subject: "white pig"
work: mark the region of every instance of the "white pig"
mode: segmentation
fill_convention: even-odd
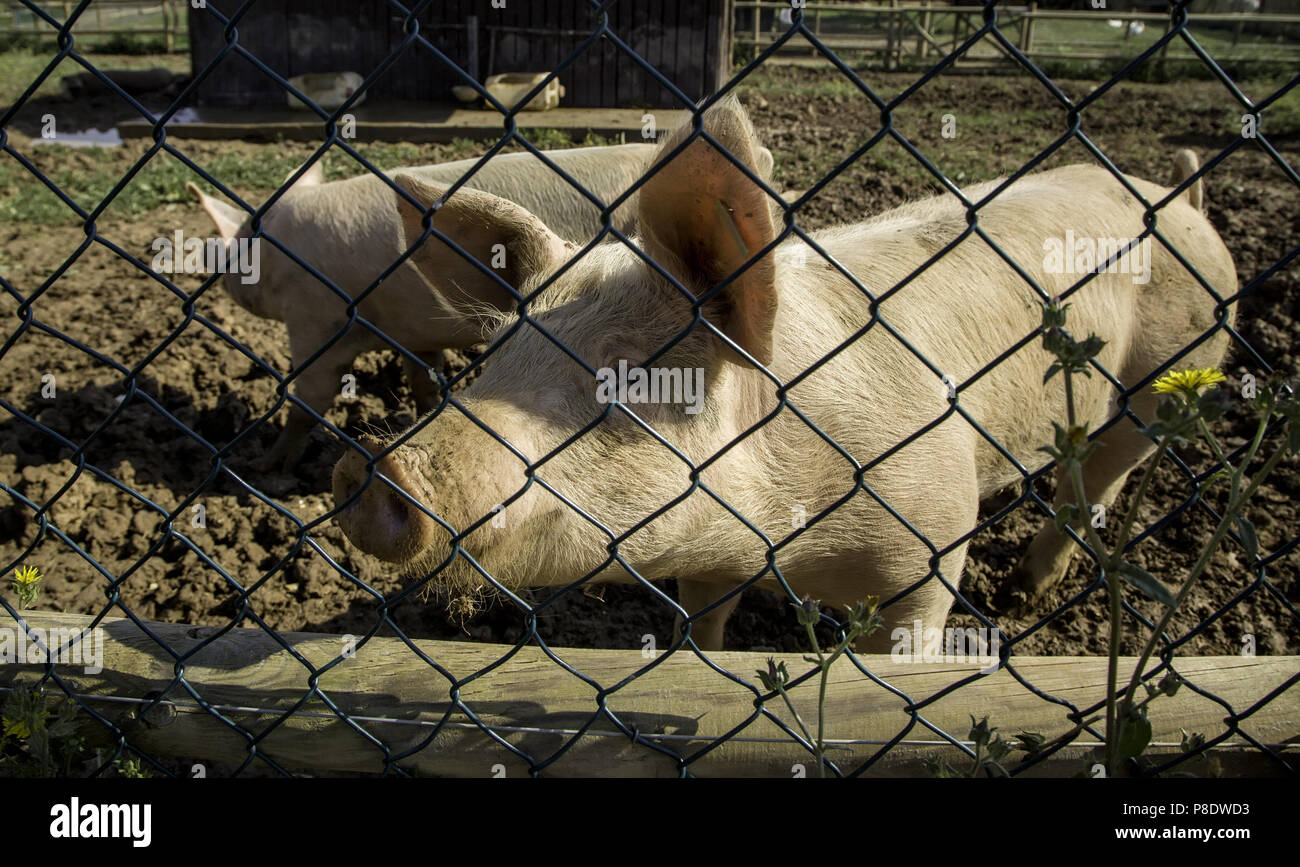
[[[667,140],[638,203],[639,248],[681,283],[679,289],[622,243],[594,248],[545,285],[576,252],[525,211],[482,195],[451,200],[437,215],[470,251],[505,243],[526,263],[518,277],[530,321],[503,315],[485,372],[449,407],[389,441],[361,440],[376,461],[350,449],[334,469],[339,524],[357,547],[423,575],[452,559],[431,581],[447,588],[482,584],[472,561],[507,587],[631,579],[624,562],[646,580],[678,578],[681,606],[702,649],[721,648],[725,621],[747,580],[845,608],[870,594],[881,596],[886,624],[862,649],[885,651],[893,625],[942,627],[958,587],[980,500],[1044,467],[1054,419],[1065,422],[1062,376],[1042,382],[1051,360],[1038,341],[1041,296],[985,241],[968,231],[967,209],[952,195],[916,202],[862,222],[810,234],[829,259],[792,237],[765,254],[777,237],[764,192],[712,145],[683,128]],[[1159,242],[1153,242],[1147,283],[1128,273],[1100,273],[1069,297],[1069,330],[1106,339],[1098,361],[1129,386],[1170,363],[1186,345],[1231,316]],[[978,225],[1052,297],[1063,293],[1083,276],[1052,267],[1044,252],[1057,239],[1135,237],[1143,231],[1143,207],[1104,168],[1076,165],[1024,176],[978,209]],[[1237,291],[1233,262],[1209,222],[1190,202],[1200,185],[1161,208],[1157,227],[1222,297]],[[602,403],[600,372],[624,361],[652,371],[702,372],[706,396],[698,413],[675,401]],[[1153,445],[1123,419],[1106,432],[1084,475],[1092,501],[1108,504]],[[703,126],[737,161],[754,168],[757,143],[748,119],[733,101],[708,109]],[[1077,417],[1094,429],[1116,413],[1116,392],[1103,376],[1075,377]],[[1069,561],[1070,540],[1048,525],[1026,559],[1042,588],[1059,578]],[[1227,338],[1222,330],[1176,361],[1179,368],[1216,365],[1224,356]],[[397,176],[397,182],[427,206],[441,193],[415,176]],[[1143,419],[1154,418],[1151,388],[1143,388],[1128,404]],[[1169,191],[1139,178],[1127,179],[1152,203]],[[406,238],[421,232],[420,213],[402,205]],[[1003,181],[965,190],[978,203]],[[960,242],[914,276],[928,258],[965,234]],[[996,365],[994,359],[1029,336],[1024,345]],[[428,252],[416,264],[434,267]]]
[[[392,190],[372,173],[324,184],[321,162],[317,161],[266,214],[261,225],[269,234],[354,298],[371,283],[406,249],[398,244],[400,228]],[[477,307],[506,307],[514,302],[498,287],[485,282],[483,295],[461,297],[459,287],[446,283],[446,271],[469,266],[447,246],[432,238],[425,247],[439,249],[427,281],[408,260],[360,303],[359,315],[428,364],[435,364],[442,348],[463,348],[482,340]],[[257,315],[286,322],[293,366],[299,368],[346,324],[346,302],[268,241],[261,242],[260,280],[246,285],[237,274],[227,274],[224,284],[237,303]],[[553,230],[585,243],[600,231],[600,208],[529,152],[495,156],[466,183],[516,202],[542,218]],[[604,204],[614,201],[639,177],[655,145],[627,145],[548,151],[545,155]],[[340,390],[340,379],[360,353],[393,345],[362,325],[356,324],[295,380],[295,395],[319,414],[328,409]],[[293,466],[300,457],[315,419],[294,406],[279,440],[259,463],[264,468]],[[251,235],[249,215],[188,185],[210,216],[227,245]],[[394,170],[429,182],[452,185],[476,164],[476,158],[426,167]],[[421,413],[436,403],[437,386],[418,364],[403,356],[404,367]],[[631,231],[633,210],[624,208],[614,226]]]

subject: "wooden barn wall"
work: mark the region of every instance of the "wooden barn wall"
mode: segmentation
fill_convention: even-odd
[[[410,46],[368,89],[368,99],[377,102],[396,100],[448,102],[452,85],[462,81],[447,61],[470,69],[468,20],[477,18],[478,74],[554,70],[598,25],[584,0],[508,0],[504,9],[494,9],[490,0],[443,0],[420,14],[421,31],[447,60],[419,45]],[[236,24],[239,44],[275,72],[286,77],[311,72],[354,71],[366,76],[376,69],[404,39],[401,17],[383,0],[259,0]],[[714,91],[726,80],[729,61],[731,0],[618,0],[607,9],[611,28],[634,52],[661,72],[693,102]],[[673,93],[611,41],[600,38],[560,72],[567,106],[685,107]],[[251,63],[232,53],[201,84],[196,94],[200,105],[237,106],[284,106],[284,90]],[[226,47],[225,28],[205,9],[190,9],[191,60],[196,76]],[[208,0],[208,5],[228,16],[239,8],[239,0]]]

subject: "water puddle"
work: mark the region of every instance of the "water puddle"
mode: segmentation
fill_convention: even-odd
[[[53,138],[32,138],[32,145],[61,145],[71,147],[116,147],[124,143],[117,127],[111,127],[105,130],[94,128],[70,132],[58,131]],[[188,123],[199,120],[199,113],[193,108],[187,107],[181,109],[169,119],[168,123]]]

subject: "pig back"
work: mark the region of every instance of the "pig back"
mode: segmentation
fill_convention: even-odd
[[[504,198],[523,206],[563,238],[585,244],[599,232],[603,225],[599,206],[529,151],[495,156],[465,182],[467,186]],[[648,144],[629,144],[619,146],[582,148],[544,152],[547,158],[606,206],[612,203],[639,178],[655,147]],[[431,166],[390,170],[387,174],[409,173],[428,183],[450,185],[461,180],[480,160],[476,158]],[[629,236],[635,228],[634,196],[613,213],[612,225]]]
[[[969,230],[966,208],[952,195],[910,204],[857,225],[819,231],[811,236],[879,299],[876,321],[791,394],[861,461],[868,461],[948,414],[948,419],[925,433],[935,460],[960,459],[973,450],[982,494],[1020,480],[1020,472],[970,421],[974,421],[1028,469],[1040,468],[1048,459],[1038,448],[1053,441],[1052,421],[1064,423],[1067,414],[1061,375],[1044,384],[1043,376],[1053,361],[1035,334],[1041,323],[1041,297],[1007,260],[1016,263],[1049,297],[1063,294],[1085,275],[1049,255],[1058,243],[1105,246],[1141,235],[1143,208],[1105,169],[1074,165],[1024,177],[978,210],[978,225],[988,240]],[[1099,273],[1069,297],[1067,328],[1078,339],[1094,333],[1107,341],[1097,360],[1129,388],[1215,324],[1215,301],[1161,243],[1152,240],[1145,273]],[[802,372],[874,320],[871,300],[814,252],[793,241],[783,245],[779,333],[782,378]],[[1222,296],[1236,291],[1236,277],[1229,254],[1206,219],[1180,198],[1159,211],[1158,229]],[[1097,372],[1074,380],[1077,411],[1095,430],[1113,411],[1115,388]],[[1181,365],[1219,363],[1227,346],[1223,331]],[[1153,203],[1169,191],[1148,182],[1129,179]],[[966,189],[967,198],[977,202],[1001,182]],[[860,409],[851,418],[841,411],[850,394]],[[954,388],[966,420],[949,409]]]

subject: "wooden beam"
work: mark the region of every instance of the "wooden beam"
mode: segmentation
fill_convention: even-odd
[[[398,638],[374,638],[344,657],[350,646],[343,635],[279,633],[282,644],[262,630],[145,623],[158,642],[129,619],[103,620],[103,671],[60,663],[55,669],[81,700],[125,730],[130,744],[153,756],[234,767],[245,760],[255,739],[258,751],[285,767],[316,774],[384,771],[384,745],[400,767],[425,776],[519,776],[531,771],[527,754],[546,776],[666,776],[680,774],[680,763],[666,752],[692,758],[721,739],[721,744],[689,764],[688,772],[701,776],[786,776],[816,773],[811,754],[769,719],[755,716],[755,694],[686,650],[653,660],[638,650],[553,649],[581,677],[566,670],[538,648],[416,639],[412,644],[428,661]],[[953,765],[966,765],[963,754],[919,720],[964,740],[974,717],[986,715],[1008,737],[1023,729],[1053,737],[1071,729],[1063,707],[1038,697],[1004,669],[966,684],[918,709],[915,722],[898,690],[920,704],[978,670],[975,664],[895,663],[887,656],[862,656],[862,663],[890,687],[884,688],[841,659],[832,671],[827,697],[827,737],[848,747],[830,754],[842,769],[855,767],[901,733],[905,736],[871,772],[873,776],[923,774],[922,757],[941,752]],[[1188,657],[1176,663],[1183,678],[1241,713],[1296,674],[1298,657]],[[1105,658],[1015,657],[1015,671],[1036,688],[1082,708],[1104,696]],[[1226,731],[1224,706],[1186,687],[1150,707],[1155,737],[1147,755],[1176,755],[1180,728],[1214,738]],[[1278,694],[1240,724],[1251,736],[1268,745],[1294,743],[1300,733],[1300,687]],[[1280,773],[1280,766],[1235,736],[1215,750],[1220,762],[1238,772]],[[711,663],[758,687],[755,669],[765,668],[768,653],[709,653]],[[1088,736],[1030,771],[1031,775],[1072,774],[1084,766],[1082,755],[1096,743]],[[92,620],[87,616],[27,611],[30,628],[83,630]],[[816,678],[791,689],[793,702],[810,726],[815,726]],[[0,665],[0,689],[44,673],[43,664]],[[800,655],[774,654],[796,678],[811,668]],[[197,703],[177,678],[178,672],[205,703],[249,734],[236,731]],[[91,744],[105,742],[105,728],[84,714],[84,732]],[[767,710],[794,728],[789,711],[779,698],[767,700]],[[597,707],[604,689],[603,704],[641,743],[637,743]],[[323,696],[354,720],[351,726],[329,707]],[[133,700],[159,697],[152,711]],[[466,708],[501,739],[490,736],[466,712]],[[6,621],[4,631],[13,639],[17,625]],[[1133,659],[1123,659],[1119,670],[1130,671]],[[452,701],[453,679],[462,704]]]

